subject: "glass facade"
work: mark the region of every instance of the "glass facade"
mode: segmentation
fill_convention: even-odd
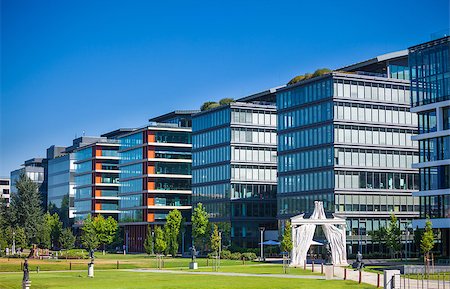
[[[409,63],[411,79],[411,103],[413,107],[444,101],[450,99],[450,74],[449,37],[445,37],[435,42],[431,45],[421,45],[413,47],[409,49]]]
[[[85,217],[89,214],[94,215],[101,214],[106,217],[110,216],[118,220],[118,214],[119,166],[118,144],[116,140],[104,140],[102,139],[98,142],[90,144],[86,147],[82,147],[75,150],[75,160],[74,165],[75,169],[74,184],[75,196],[74,200],[75,214],[75,225],[81,225]]]
[[[182,124],[177,120],[168,125],[160,123],[153,123],[137,132],[119,137],[120,149],[119,147],[120,167],[119,211],[120,210],[119,222],[124,223],[134,234],[145,235],[145,231],[137,228],[142,224],[155,225],[155,222],[163,222],[168,212],[176,208],[181,211],[184,216],[189,217],[191,201],[191,133],[189,127],[179,127],[174,124]],[[137,251],[143,251],[142,243],[133,243]],[[138,235],[133,235],[129,239],[135,239]]]
[[[212,222],[229,224],[231,228],[231,241],[234,246],[249,247],[257,246],[259,232],[258,226],[265,226],[267,230],[276,229],[276,147],[277,143],[276,132],[277,119],[274,106],[242,103],[234,103],[206,112],[193,116],[193,166],[192,170],[193,204],[201,202],[205,207]],[[253,218],[254,222],[245,221],[245,218]]]
[[[442,256],[450,256],[450,176],[450,107],[447,103],[450,99],[450,37],[446,36],[432,41],[409,48],[409,60],[411,79],[411,89],[412,93],[411,104],[414,110],[418,113],[419,119],[419,147],[420,155],[419,162],[414,165],[420,169],[420,190],[417,194],[420,198],[420,219],[412,225],[423,228],[426,217],[430,218],[434,228],[438,228],[440,232],[440,241],[437,246]]]
[[[409,109],[409,84],[404,80],[409,77],[405,67],[394,67],[390,66],[391,78],[378,79],[359,75],[353,78],[351,74],[335,73],[281,89],[277,94],[278,126],[278,174],[277,217],[282,220],[301,213],[312,213],[315,200],[323,201],[326,212],[337,213],[347,219],[348,244],[355,245],[358,236],[377,229],[388,220],[391,212],[402,212],[401,221],[404,225],[418,214],[419,198],[412,198],[412,192],[419,188],[418,172],[410,167],[419,159],[418,142],[410,140],[417,132],[418,119]],[[377,217],[367,217],[367,212],[384,212]],[[397,192],[395,196],[391,195],[393,191]]]

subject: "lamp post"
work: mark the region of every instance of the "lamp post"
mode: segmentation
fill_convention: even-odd
[[[181,251],[183,257],[184,255],[185,248],[184,250],[185,242],[185,227],[182,227],[182,232],[181,230],[182,236],[182,246]]]
[[[222,239],[222,233],[223,232],[219,231],[219,245],[218,260],[218,268],[220,268],[220,261],[221,255]]]
[[[13,237],[12,252],[12,253],[14,256],[16,251],[15,246],[15,232],[14,229],[12,233]]]
[[[264,245],[263,243],[264,241],[264,235],[265,227],[261,227],[259,228],[260,230],[260,242],[261,248],[260,246],[261,250],[260,261],[263,261],[264,259],[264,247],[263,249]]]
[[[128,254],[129,239],[129,231],[127,228],[126,232],[126,236],[125,245],[124,255],[126,255],[127,252]]]

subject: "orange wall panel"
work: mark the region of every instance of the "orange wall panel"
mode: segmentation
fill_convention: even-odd
[[[155,152],[154,148],[149,148],[148,151],[148,158],[154,158],[155,156]]]
[[[147,205],[150,206],[154,205],[154,198],[152,197],[148,197],[147,200]]]
[[[148,136],[148,142],[155,142],[155,136],[154,132],[148,132],[147,138]]]
[[[155,190],[155,183],[153,182],[148,182],[147,189],[148,190]]]
[[[95,183],[101,183],[101,176],[97,175],[95,178]]]
[[[147,172],[149,173],[147,174],[155,174],[155,166],[153,165],[149,165],[148,168]]]
[[[100,197],[101,195],[101,190],[95,190],[95,195],[96,197]]]
[[[98,147],[95,151],[95,156],[101,156],[102,154],[102,150],[99,148]]]
[[[147,216],[147,222],[154,222],[155,220],[154,214],[152,213],[148,213]]]
[[[95,210],[101,210],[101,203],[96,203],[95,206]]]
[[[102,164],[98,162],[95,164],[95,169],[100,170],[102,169]]]

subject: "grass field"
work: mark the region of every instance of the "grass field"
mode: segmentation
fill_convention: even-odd
[[[117,265],[121,269],[148,268],[155,268],[157,267],[155,258],[142,254],[134,255],[108,254],[104,255],[98,254],[95,260],[95,269],[117,269]],[[55,259],[38,260],[34,259],[29,259],[29,269],[32,271],[36,271],[38,266],[40,271],[71,270],[85,270],[90,260],[86,259],[75,260]],[[23,263],[23,259],[14,259],[0,258],[0,272],[17,272],[21,271],[21,263]],[[187,268],[191,259],[185,258],[164,258],[164,268],[176,268],[178,269]],[[232,265],[241,265],[243,261],[227,260],[221,260],[221,266],[224,267]],[[197,261],[200,267],[204,267],[211,266],[211,261],[203,258],[198,258]],[[256,264],[252,262],[246,262],[246,264]]]
[[[319,289],[328,288],[339,289],[343,288],[366,289],[371,289],[376,287],[349,281],[331,280],[330,281],[309,279],[289,279],[266,277],[246,277],[224,276],[196,275],[153,273],[130,272],[119,270],[116,271],[109,270],[105,271],[95,271],[95,278],[87,278],[85,273],[77,272],[65,272],[57,273],[51,272],[31,273],[30,277],[33,289],[79,288],[86,288],[93,289],[98,288],[119,289],[137,289],[144,288],[161,289],[165,288],[178,289],[207,289],[216,288],[221,289],[232,288],[249,289],[258,288],[283,289],[298,288]],[[22,274],[18,273],[0,273],[0,288],[5,289],[17,289],[21,288],[21,282]]]
[[[99,255],[95,260],[95,270],[116,270],[118,265],[119,269],[132,269],[145,268],[156,269],[156,258],[143,255],[129,255],[125,256],[116,254],[109,254],[105,255]],[[245,262],[244,266],[242,261],[230,260],[221,260],[220,272],[248,273],[261,274],[284,274],[282,264],[269,264],[254,262]],[[29,259],[29,270],[36,272],[38,266],[40,272],[47,271],[82,270],[87,270],[87,265],[90,261],[86,259],[82,260],[39,260]],[[179,270],[188,270],[190,258],[164,258],[164,269]],[[14,259],[0,258],[0,272],[20,272],[23,259]],[[202,258],[196,258],[199,265],[199,272],[213,272],[212,261]],[[289,268],[287,274],[292,275],[310,275],[317,274],[310,271],[297,268]],[[316,270],[320,272],[319,265]]]

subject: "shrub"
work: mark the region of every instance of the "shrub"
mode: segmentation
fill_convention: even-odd
[[[231,260],[241,260],[242,258],[242,254],[238,252],[234,252],[236,253],[232,253],[230,257]]]
[[[257,255],[255,253],[251,252],[247,252],[242,254],[242,259],[249,261],[255,260],[257,257]]]
[[[231,251],[227,250],[223,250],[221,253],[221,258],[224,259],[230,259],[231,257]]]
[[[87,259],[88,257],[88,252],[82,249],[70,249],[72,250],[60,251],[60,255],[57,257],[60,259]]]

